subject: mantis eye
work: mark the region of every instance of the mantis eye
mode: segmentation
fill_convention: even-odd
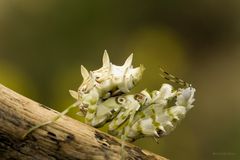
[[[124,104],[126,102],[126,98],[122,97],[116,97],[116,102],[119,104]]]
[[[96,80],[100,79],[100,77],[98,76],[96,76]]]
[[[101,79],[100,81],[101,77],[100,76],[96,76],[95,78],[98,83],[100,83]]]

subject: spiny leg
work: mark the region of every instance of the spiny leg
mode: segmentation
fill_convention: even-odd
[[[110,135],[115,135],[116,137],[116,135],[120,136],[121,140],[120,156],[120,158],[121,160],[125,160],[126,156],[125,151],[124,153],[125,149],[124,151],[125,143],[126,139],[127,140],[126,128],[125,127],[119,130],[116,129],[116,131],[115,129],[113,133],[113,130],[108,130],[108,133],[112,134]]]
[[[126,154],[124,149],[126,140],[127,138],[127,130],[125,129],[129,126],[126,126],[123,130],[124,132],[122,136],[121,137],[121,150],[120,154],[121,156],[121,160],[125,160],[126,158]]]
[[[160,67],[161,72],[165,74],[166,75],[160,74],[161,77],[172,82],[177,83],[183,86],[189,87],[192,85],[179,78],[167,72],[161,68]]]
[[[121,160],[125,160],[125,151],[124,153],[125,149],[124,151],[125,143],[126,139],[127,141],[128,130],[129,132],[129,127],[132,123],[135,115],[136,113],[136,111],[135,111],[130,115],[129,120],[127,123],[127,126],[123,127],[125,128],[123,129],[124,133],[121,137]]]
[[[125,160],[124,146],[125,144],[125,135],[122,135],[121,138],[121,150],[120,154],[121,156],[121,160]]]
[[[121,135],[121,148],[120,152],[121,160],[125,160],[126,158],[126,154],[124,149],[125,143],[126,140],[127,142],[127,137],[129,129],[129,127],[133,120],[134,116],[136,112],[137,111],[132,112],[126,111],[120,116],[115,118],[113,123],[109,127],[109,133],[113,133],[117,135]],[[118,130],[122,123],[124,123],[124,122],[128,124],[124,124],[122,125],[127,125],[125,126],[121,129],[118,132]],[[123,118],[124,117],[126,118]]]
[[[41,127],[52,123],[56,121],[67,113],[69,112],[69,110],[73,108],[78,107],[79,104],[78,100],[77,102],[73,104],[68,107],[63,111],[56,116],[51,120],[45,122],[32,127],[32,128],[29,129],[22,137],[22,139],[25,139],[26,136],[35,130]]]

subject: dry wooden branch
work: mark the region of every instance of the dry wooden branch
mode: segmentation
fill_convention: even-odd
[[[21,136],[31,127],[46,121],[57,115],[57,112],[45,106],[16,93],[0,84],[0,159],[38,160],[55,159],[69,160],[84,159],[84,160],[89,159],[112,159],[116,160],[120,159],[121,143],[118,139],[71,118],[65,116],[54,123],[41,127],[30,134],[23,140],[21,140]],[[167,160],[162,157],[141,149],[131,144],[126,143],[125,150],[127,153],[127,159],[136,159],[159,160]]]

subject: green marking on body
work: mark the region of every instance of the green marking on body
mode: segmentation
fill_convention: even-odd
[[[156,121],[156,115],[154,113],[153,115],[151,115],[152,123],[154,126],[154,127],[158,128],[156,127],[160,126],[160,123]]]
[[[88,108],[88,112],[91,113],[91,114],[96,112],[96,110],[92,108]]]
[[[141,124],[142,123],[138,122],[137,127],[137,131],[138,133],[142,133],[142,129]]]
[[[140,112],[139,115],[140,113],[140,118],[145,118],[146,117],[144,113],[145,112]]]
[[[171,108],[168,108],[167,111],[168,116],[172,118],[173,119],[174,119],[174,115],[171,111]]]

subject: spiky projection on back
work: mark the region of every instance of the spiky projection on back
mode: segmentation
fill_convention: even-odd
[[[80,110],[84,115],[88,114],[87,116],[88,118],[91,114],[86,113],[88,109],[94,109],[99,102],[110,97],[119,95],[127,93],[141,80],[143,71],[144,71],[144,68],[141,64],[138,68],[133,68],[132,63],[133,54],[130,55],[122,66],[118,66],[111,63],[108,54],[105,50],[103,57],[103,65],[100,69],[88,72],[84,66],[81,66],[81,72],[83,79],[83,81],[79,88],[77,92],[70,90],[70,94],[76,99],[81,102],[80,106]]]
[[[132,141],[145,136],[151,136],[157,139],[162,136],[167,135],[172,131],[173,131],[177,124],[193,106],[195,89],[191,85],[176,77],[162,70],[161,71],[166,75],[162,75],[163,78],[182,85],[183,87],[176,90],[169,84],[163,84],[160,89],[149,92],[146,89],[139,93],[131,94],[129,93],[141,79],[144,69],[142,65],[136,68],[133,68],[132,63],[133,54],[130,55],[122,66],[113,65],[110,61],[107,53],[105,50],[103,57],[103,66],[99,69],[88,72],[85,67],[81,66],[81,72],[83,77],[83,81],[77,92],[73,91],[70,91],[71,95],[79,102],[79,106],[81,113],[81,115],[85,117],[85,122],[90,125],[96,127],[100,127],[109,122],[108,128],[108,132],[114,135],[120,136],[124,134],[125,140]]]

